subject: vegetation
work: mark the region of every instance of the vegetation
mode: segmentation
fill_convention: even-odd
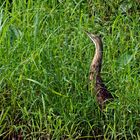
[[[140,89],[140,41],[140,5],[139,1],[105,0],[83,1],[85,0],[24,0],[18,1],[14,0],[11,3],[7,0],[2,0],[0,7],[0,139],[7,139],[17,138],[26,139],[66,139],[74,140],[78,139],[140,139]],[[93,45],[84,32],[84,29],[101,35],[104,43],[104,57],[102,73],[104,81],[111,92],[114,97],[115,95],[115,100],[107,105],[105,110],[101,112],[96,101],[92,87],[88,81],[89,71],[89,67],[95,50]]]

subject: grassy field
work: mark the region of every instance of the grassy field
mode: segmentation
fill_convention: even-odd
[[[0,4],[0,138],[3,139],[24,139],[68,140],[83,139],[126,140],[140,139],[140,3],[135,0],[122,1],[120,0],[96,0],[92,1],[76,0],[24,0],[18,1],[14,0],[10,5],[9,0],[3,1]],[[88,80],[90,64],[95,50],[95,48],[90,40],[83,31],[86,30],[101,35],[104,43],[104,54],[102,72],[102,76],[107,87],[115,98],[115,100],[106,106],[105,110],[101,112],[96,101],[92,88]]]

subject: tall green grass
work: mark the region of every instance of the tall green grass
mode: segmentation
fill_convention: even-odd
[[[53,0],[27,0],[19,1],[13,0],[12,4],[8,0],[1,1],[0,12],[0,137],[3,139],[9,139],[22,137],[22,139],[83,139],[140,139],[140,89],[140,42],[140,23],[139,12],[140,6],[138,1],[131,1],[127,2],[118,0],[115,1],[111,0],[107,1],[99,0],[91,1],[61,0],[57,1]],[[104,43],[104,56],[102,72],[102,76],[108,88],[115,97],[114,101],[106,106],[105,112],[101,112],[96,102],[92,88],[88,81],[89,67],[95,50],[93,45],[83,31],[84,29],[101,35]]]

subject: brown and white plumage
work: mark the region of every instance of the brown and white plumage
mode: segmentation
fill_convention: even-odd
[[[102,109],[103,109],[104,106],[106,102],[113,99],[113,97],[109,91],[108,92],[107,88],[103,82],[103,81],[100,75],[97,75],[96,78],[95,87],[96,93],[96,97],[99,104]]]
[[[100,73],[101,71],[102,60],[103,50],[103,45],[101,40],[99,36],[96,36],[86,31],[87,34],[94,44],[95,44],[96,48],[94,56],[90,67],[90,75],[89,79],[92,80],[93,80],[93,79],[95,75]]]
[[[95,45],[96,51],[95,49],[95,54],[92,61],[90,68],[90,74],[89,79],[91,80],[95,80],[95,87],[96,97],[99,104],[102,109],[103,107],[106,102],[107,101],[111,99],[113,99],[113,97],[110,92],[109,92],[104,84],[102,79],[101,76],[101,68],[102,64],[103,50],[103,45],[102,41],[100,37],[86,31],[86,33]]]

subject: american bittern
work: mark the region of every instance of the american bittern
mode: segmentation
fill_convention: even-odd
[[[103,45],[102,41],[100,37],[86,31],[86,33],[95,45],[96,51],[95,49],[95,54],[92,61],[90,68],[90,74],[89,78],[91,81],[95,79],[95,87],[96,97],[100,107],[101,107],[102,110],[104,106],[107,101],[111,99],[112,101],[113,97],[109,91],[107,89],[102,80],[101,75],[102,58],[103,54]]]

